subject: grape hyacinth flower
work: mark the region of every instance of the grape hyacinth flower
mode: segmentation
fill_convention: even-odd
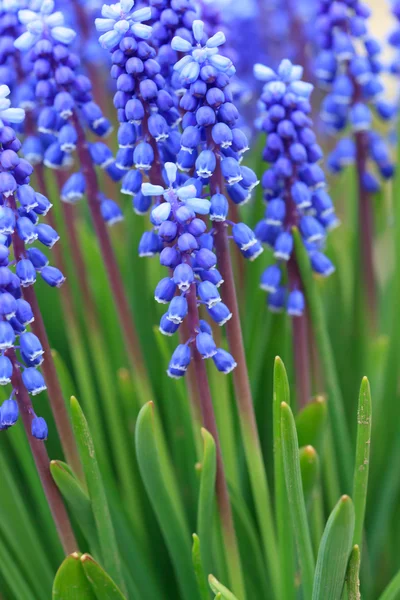
[[[155,231],[145,233],[140,244],[141,255],[150,256],[160,251],[160,263],[170,269],[171,276],[163,278],[156,287],[155,299],[160,303],[169,304],[168,309],[161,318],[160,331],[165,335],[174,335],[189,313],[189,295],[194,294],[197,303],[204,306],[210,318],[218,325],[222,326],[233,316],[221,299],[218,288],[222,282],[221,277],[216,268],[216,257],[212,250],[213,245],[212,236],[207,230],[205,222],[196,215],[209,215],[212,203],[206,198],[196,197],[201,184],[196,187],[195,183],[187,182],[181,187],[177,187],[177,166],[173,163],[166,163],[164,167],[168,188],[143,182],[142,195],[162,198],[161,202],[153,207],[150,217]],[[185,343],[178,346],[172,356],[167,373],[170,377],[177,378],[184,376],[191,361],[191,344],[195,344],[197,350],[203,359],[212,358],[218,370],[227,374],[234,369],[236,364],[230,354],[216,346],[210,325],[204,321],[199,321],[198,328],[190,332],[191,336]]]
[[[271,311],[286,310],[293,317],[302,316],[305,306],[301,283],[295,273],[294,263],[292,227],[298,227],[309,254],[313,270],[324,277],[330,275],[335,268],[323,252],[328,231],[339,225],[331,199],[327,191],[324,173],[319,163],[323,155],[312,128],[310,97],[313,86],[301,80],[303,68],[283,59],[276,72],[268,67],[258,64],[254,68],[255,77],[265,83],[260,101],[261,113],[258,122],[261,131],[268,135],[262,158],[270,165],[262,177],[262,185],[267,205],[264,218],[256,225],[256,235],[261,242],[266,244],[272,249],[276,262],[265,270],[261,279],[261,288],[268,292],[268,305]],[[289,272],[286,278],[286,264]]]
[[[360,251],[371,325],[376,326],[376,280],[373,261],[373,216],[370,196],[380,189],[380,178],[387,180],[393,176],[394,168],[388,145],[380,133],[372,129],[373,115],[387,122],[394,116],[395,108],[383,98],[384,88],[380,78],[382,67],[380,60],[381,47],[378,41],[370,34],[368,24],[370,9],[360,1],[352,2],[341,0],[333,3],[325,0],[320,0],[316,25],[316,39],[319,50],[315,66],[315,75],[321,87],[328,88],[328,93],[322,103],[321,118],[329,132],[335,135],[349,127],[351,136],[341,136],[335,148],[328,159],[328,166],[334,173],[338,173],[348,164],[356,163],[358,181],[360,236]]]
[[[27,329],[29,325],[34,319],[34,314],[30,303],[22,297],[22,290],[34,284],[38,272],[50,286],[60,286],[65,278],[57,268],[50,266],[46,255],[38,248],[32,245],[37,240],[47,247],[51,247],[58,239],[58,235],[51,227],[39,221],[41,215],[45,215],[52,205],[48,199],[34,190],[29,184],[29,179],[33,169],[29,162],[17,155],[21,145],[14,130],[8,123],[21,123],[24,117],[24,110],[11,108],[8,98],[9,90],[6,86],[0,86],[0,285],[0,384],[5,385],[11,382],[13,390],[9,399],[4,402],[0,409],[0,429],[6,429],[14,424],[18,417],[18,406],[14,398],[15,394],[19,395],[17,370],[22,372],[22,382],[29,394],[35,395],[46,389],[45,381],[38,368],[42,362],[44,352],[39,338]],[[37,416],[32,411],[31,434],[41,440],[47,438],[47,427],[43,419]],[[10,254],[11,244],[13,248],[14,260]],[[20,351],[20,360],[17,359],[16,350]]]
[[[395,27],[389,36],[388,40],[390,45],[396,50],[396,54],[390,66],[391,72],[395,75],[400,76],[400,3],[398,0],[392,3],[391,11],[397,22]]]
[[[332,201],[327,191],[324,172],[319,164],[323,154],[312,128],[310,97],[313,88],[311,84],[302,81],[303,68],[285,59],[280,64],[276,72],[268,67],[258,64],[253,68],[256,78],[264,82],[260,103],[262,112],[259,119],[259,128],[268,135],[262,157],[270,165],[263,175],[262,184],[267,205],[264,218],[256,225],[256,234],[259,240],[272,248],[275,262],[262,273],[261,286],[268,294],[268,305],[270,310],[276,312],[284,310],[292,317],[293,345],[297,387],[300,406],[305,406],[311,395],[309,355],[310,347],[304,292],[297,260],[294,249],[293,228],[298,228],[303,242],[308,252],[313,270],[319,275],[328,276],[335,269],[324,251],[328,231],[338,225]]]

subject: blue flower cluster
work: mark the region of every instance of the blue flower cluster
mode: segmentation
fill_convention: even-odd
[[[323,155],[312,128],[310,97],[313,86],[302,81],[302,67],[294,65],[288,60],[283,60],[275,73],[271,68],[258,64],[254,68],[255,77],[264,83],[260,101],[261,113],[258,123],[260,130],[268,135],[262,158],[270,165],[261,178],[267,204],[264,219],[257,224],[255,232],[259,240],[272,248],[276,262],[264,271],[260,286],[269,293],[268,302],[270,310],[279,311],[285,308],[290,315],[299,316],[303,314],[305,303],[298,277],[294,282],[289,276],[289,293],[285,284],[285,273],[281,266],[294,263],[292,227],[296,226],[299,230],[310,257],[313,270],[324,277],[330,275],[334,269],[332,263],[323,253],[327,232],[338,225],[333,205],[326,188],[325,175],[319,163]]]
[[[400,73],[400,4],[399,0],[396,0],[392,5],[391,9],[393,15],[397,21],[396,26],[389,36],[388,40],[391,46],[392,46],[397,50],[396,55],[391,65],[391,72],[399,77]]]
[[[50,249],[58,239],[58,235],[49,225],[39,222],[39,218],[47,213],[52,206],[48,199],[34,190],[28,183],[33,169],[27,160],[18,156],[21,145],[14,130],[8,123],[22,123],[25,114],[21,108],[11,108],[9,98],[9,87],[2,85],[0,89],[0,385],[11,383],[14,387],[14,369],[22,369],[22,381],[30,394],[35,395],[47,388],[38,367],[43,361],[43,350],[40,340],[26,328],[35,319],[30,304],[22,296],[22,289],[34,284],[38,272],[49,286],[60,286],[64,280],[64,276],[57,268],[50,266],[46,255],[32,244],[37,240]],[[18,417],[18,406],[14,399],[15,389],[9,399],[4,402],[0,409],[0,429],[6,429],[15,423]],[[47,438],[47,427],[43,418],[34,416],[32,423],[32,435],[40,439]],[[20,361],[16,359],[15,349],[20,352]],[[10,254],[11,245],[14,251],[14,259]]]
[[[242,155],[248,148],[247,138],[235,125],[239,115],[229,90],[230,77],[235,71],[230,59],[219,55],[218,47],[225,41],[225,35],[219,32],[210,38],[205,34],[203,21],[193,20],[195,14],[190,3],[181,1],[159,2],[154,0],[152,19],[153,32],[137,30],[131,25],[136,22],[130,3],[129,24],[122,38],[112,37],[112,76],[118,85],[114,100],[119,121],[117,167],[128,170],[122,181],[122,192],[133,196],[134,210],[142,215],[151,209],[152,230],[144,233],[139,246],[139,256],[151,256],[160,253],[160,263],[170,269],[171,275],[160,282],[155,293],[157,301],[171,304],[161,320],[160,330],[169,336],[178,330],[189,310],[188,296],[195,291],[198,304],[204,304],[209,315],[218,325],[223,325],[232,315],[221,299],[217,289],[223,280],[216,267],[213,229],[208,230],[203,217],[210,215],[211,221],[229,223],[232,227],[232,235],[245,257],[253,259],[263,250],[253,232],[242,223],[236,224],[227,221],[228,201],[219,188],[209,193],[205,189],[220,172],[228,187],[228,192],[237,204],[247,201],[257,182],[255,174],[249,169],[240,165]],[[212,357],[218,369],[227,373],[235,366],[234,359],[225,351],[217,348],[213,340],[210,326],[202,320],[196,331],[191,331],[189,340],[174,353],[168,372],[172,376],[184,376],[191,356],[190,344],[194,342],[203,358]],[[105,20],[96,20],[96,26],[102,33],[100,43],[108,44]],[[144,176],[149,176],[151,183],[144,182]],[[179,355],[182,369],[177,368]]]
[[[336,134],[349,126],[353,136],[362,135],[363,152],[385,180],[393,176],[394,168],[387,145],[379,133],[371,130],[373,118],[372,107],[378,117],[386,121],[392,119],[396,109],[383,98],[384,88],[380,78],[382,67],[380,60],[381,47],[379,43],[370,33],[368,28],[369,8],[358,0],[338,0],[334,2],[327,0],[320,0],[319,11],[316,22],[316,41],[320,50],[315,63],[315,75],[321,86],[330,90],[322,102],[321,117],[330,133]],[[328,165],[333,172],[338,172],[356,160],[356,149],[354,137],[342,137],[328,159]],[[380,186],[379,180],[371,169],[364,165],[361,177],[361,184],[366,192],[376,192]]]
[[[223,326],[232,316],[227,306],[222,302],[218,289],[222,282],[222,278],[216,267],[217,260],[213,250],[213,234],[208,232],[206,222],[196,215],[207,215],[211,209],[211,203],[207,198],[197,197],[202,188],[201,181],[194,179],[178,178],[177,167],[174,163],[165,163],[164,171],[168,186],[165,190],[162,186],[146,183],[142,184],[142,193],[146,196],[153,196],[163,200],[151,210],[151,220],[155,229],[144,234],[140,243],[139,251],[142,256],[150,256],[160,251],[160,263],[169,268],[171,276],[163,279],[159,282],[155,291],[155,299],[160,303],[169,303],[168,311],[161,317],[160,330],[164,335],[173,335],[178,329],[189,312],[188,294],[195,291],[199,304],[204,305],[209,316],[218,325]],[[175,378],[182,377],[188,368],[191,358],[190,344],[194,342],[202,358],[212,358],[218,370],[228,373],[237,365],[231,355],[221,348],[217,348],[212,335],[212,330],[206,321],[200,320],[198,329],[190,332],[190,337],[185,344],[180,344],[172,355],[167,374]],[[180,188],[178,180],[183,180],[184,184]]]
[[[54,10],[54,0],[32,0],[27,8],[18,11],[18,17],[25,30],[14,42],[16,48],[25,54],[25,65],[29,65],[29,74],[26,78],[26,94],[31,93],[34,107],[37,133],[26,138],[23,148],[24,155],[34,163],[43,162],[46,167],[57,169],[71,166],[78,141],[78,133],[75,119],[90,132],[102,138],[107,136],[112,130],[110,122],[103,114],[101,108],[93,101],[90,78],[80,73],[80,58],[70,50],[70,46],[76,36],[76,32],[65,26],[63,13]],[[89,144],[92,159],[95,164],[104,169],[114,180],[119,180],[123,174],[117,167],[111,151],[105,143],[98,141]],[[70,175],[61,194],[63,201],[76,202],[84,195],[86,186],[85,175],[81,172]],[[111,224],[123,217],[118,204],[110,199],[99,197],[103,216]],[[19,94],[20,105],[25,101]]]

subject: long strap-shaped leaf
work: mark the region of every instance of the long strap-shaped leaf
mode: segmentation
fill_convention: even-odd
[[[215,503],[216,460],[216,449],[215,442],[211,434],[202,427],[201,433],[204,443],[203,459],[202,462],[198,507],[197,522],[197,532],[200,539],[200,547],[203,566],[207,574],[211,572],[211,559],[212,529],[210,526],[213,520],[213,515]]]
[[[73,427],[83,467],[99,540],[104,566],[116,583],[123,587],[123,579],[121,567],[121,563],[110,513],[106,496],[100,472],[97,461],[93,443],[88,424],[80,406],[76,398],[71,397],[71,414]]]
[[[312,600],[340,600],[342,593],[345,580],[347,566],[352,547],[355,520],[353,502],[349,496],[343,495],[340,499],[333,510],[327,522],[321,542],[318,554],[312,598]]]
[[[362,544],[362,535],[367,496],[371,432],[371,415],[372,407],[370,389],[368,379],[364,377],[360,390],[357,417],[357,433],[356,456],[353,487],[353,495],[355,511],[355,526],[353,543],[358,545],[361,550]]]
[[[212,591],[216,594],[216,598],[220,598],[222,600],[238,600],[234,594],[227,588],[216,579],[213,575],[209,575],[209,584]]]
[[[275,494],[275,506],[278,536],[281,577],[281,588],[282,600],[290,600],[295,598],[295,576],[294,545],[291,524],[288,515],[289,506],[285,480],[281,434],[281,405],[284,401],[288,406],[290,402],[290,393],[288,380],[285,366],[280,358],[276,357],[274,365],[273,410],[273,438],[274,460]]]
[[[85,597],[85,600],[96,600],[96,596],[84,572],[80,559],[81,555],[77,552],[66,557],[62,563],[56,574],[53,586],[52,596],[52,600],[81,600]]]
[[[347,576],[346,574],[348,596],[348,600],[361,600],[360,589],[359,573],[360,567],[360,550],[358,545],[354,545],[353,549],[351,553],[347,569]]]
[[[300,468],[299,452],[297,435],[294,418],[290,408],[284,401],[281,405],[281,432],[282,448],[286,485],[294,535],[296,543],[302,578],[302,584],[305,600],[310,600],[312,594],[314,571],[314,558],[310,533],[307,518]]]
[[[192,565],[191,555],[190,536],[188,528],[183,526],[183,516],[176,513],[176,505],[171,499],[169,492],[169,481],[165,477],[161,467],[156,432],[153,403],[151,402],[142,407],[137,419],[135,436],[137,457],[140,471],[148,496],[155,512],[172,560],[183,597],[195,600],[199,598],[198,590]]]

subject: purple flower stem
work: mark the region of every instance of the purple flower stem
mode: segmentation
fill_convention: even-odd
[[[192,351],[194,379],[196,383],[204,428],[213,436],[216,447],[217,466],[216,479],[216,493],[224,536],[230,565],[230,575],[232,583],[236,582],[235,589],[240,598],[245,598],[240,566],[240,559],[226,479],[215,415],[211,395],[205,362],[193,343]],[[188,306],[188,327],[193,336],[200,330],[195,284],[192,284],[187,296]]]
[[[307,313],[306,311],[300,316],[295,316],[291,318],[292,325],[293,347],[296,388],[298,404],[299,409],[305,407],[311,398],[310,364],[309,347],[309,335],[307,319]],[[290,289],[302,289],[301,279],[295,255],[293,254],[288,263],[288,276]]]
[[[34,417],[34,412],[29,395],[23,383],[17,358],[14,349],[10,349],[5,352],[13,365],[12,385],[15,392],[15,396],[28,440],[35,463],[49,507],[51,511],[55,524],[65,555],[68,555],[78,550],[78,546],[70,523],[68,515],[57,487],[52,478],[49,466],[50,462],[44,442],[33,437],[31,433],[31,424]]]
[[[45,355],[45,359],[42,366],[42,370],[48,391],[48,396],[50,405],[65,456],[67,461],[79,479],[83,480],[83,473],[78,451],[68,413],[59,381],[51,350],[50,345],[35,291],[33,286],[22,287],[24,299],[30,304],[34,316],[34,320],[31,325],[33,332],[39,339],[42,345]],[[25,258],[25,247],[24,243],[17,234],[13,234],[13,246],[16,259]],[[11,207],[16,211],[15,197],[11,197]]]
[[[373,253],[373,241],[374,237],[373,212],[371,198],[370,194],[365,190],[362,181],[362,175],[366,170],[366,165],[368,153],[368,141],[366,132],[359,132],[355,134],[356,154],[356,164],[357,170],[359,199],[358,204],[360,253],[362,265],[362,270],[364,274],[364,284],[369,320],[372,331],[377,331],[377,289],[374,266]]]
[[[86,180],[86,194],[91,215],[110,285],[118,315],[127,353],[131,364],[138,374],[142,384],[145,388],[146,396],[151,400],[152,393],[138,339],[125,292],[119,268],[106,226],[101,213],[99,198],[99,187],[96,172],[92,162],[84,132],[78,117],[74,114],[73,120],[78,136],[77,149],[82,171]]]
[[[311,375],[309,333],[307,314],[306,309],[302,316],[293,316],[291,319],[292,325],[293,349],[296,389],[299,409],[305,407],[311,398]],[[286,182],[285,191],[286,203],[288,208],[285,222],[285,226],[289,232],[298,225],[298,212],[291,195],[291,189],[293,181],[290,180]],[[296,289],[303,291],[303,287],[300,273],[296,257],[294,250],[288,262],[288,273],[289,287],[291,291]]]

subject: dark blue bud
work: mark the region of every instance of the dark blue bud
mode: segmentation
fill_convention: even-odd
[[[231,130],[232,132],[232,149],[240,155],[247,151],[249,147],[247,136],[245,135],[241,129],[235,128]]]
[[[197,124],[201,127],[205,127],[213,125],[216,121],[216,117],[215,112],[211,107],[207,106],[201,106],[196,112],[196,120]]]
[[[156,287],[155,292],[155,300],[159,303],[165,304],[170,302],[174,296],[176,288],[176,285],[172,278],[167,277],[160,280]]]
[[[53,105],[55,110],[63,119],[67,119],[68,117],[72,116],[75,105],[75,102],[71,94],[67,92],[60,92],[55,96]]]
[[[167,314],[167,318],[171,321],[176,324],[180,324],[186,316],[188,312],[188,304],[186,298],[183,296],[174,296],[171,301],[168,310]]]
[[[215,284],[210,281],[202,281],[198,286],[198,294],[201,300],[206,304],[208,308],[210,308],[222,300],[221,299],[218,290]]]
[[[142,173],[137,170],[131,170],[125,174],[122,181],[121,190],[122,193],[133,196],[139,192],[140,192],[143,179]],[[143,211],[147,213],[148,206],[147,209]],[[151,198],[149,199],[150,203],[151,203]]]
[[[180,263],[181,257],[179,252],[175,248],[167,246],[161,251],[160,256],[160,264],[169,268],[173,269]]]
[[[133,98],[128,101],[126,105],[125,110],[126,119],[131,123],[137,124],[139,125],[142,121],[144,117],[145,113],[144,108],[142,103],[139,99]]]
[[[196,255],[196,264],[199,268],[208,270],[213,268],[216,264],[217,260],[215,254],[207,248],[201,248]]]
[[[0,408],[0,429],[5,429],[13,425],[17,422],[19,414],[18,406],[15,400],[11,399],[6,399],[3,403]],[[12,364],[11,366],[11,374],[12,372]]]
[[[17,262],[16,269],[16,274],[20,280],[20,284],[24,287],[27,287],[35,283],[36,279],[36,273],[33,263],[28,259],[22,259]]]
[[[129,170],[133,166],[134,160],[134,149],[131,147],[120,147],[117,152],[115,165],[116,164],[117,168],[123,171]]]
[[[136,133],[136,129],[131,123],[125,122],[127,123],[121,123],[118,130],[118,143],[120,148],[133,148],[136,142],[137,137]]]
[[[38,234],[34,225],[31,220],[27,217],[19,217],[16,224],[16,228],[19,238],[26,244],[32,243],[37,240]]]
[[[154,82],[154,81],[148,79],[146,80],[142,80],[139,85],[141,98],[142,97],[145,101],[149,101],[153,100],[157,98],[158,90],[157,86]]]
[[[210,219],[214,221],[221,222],[225,221],[228,213],[229,208],[228,201],[223,194],[217,193],[212,196],[210,200],[211,205],[210,208]]]
[[[225,102],[225,95],[223,91],[217,87],[213,87],[208,90],[206,95],[206,99],[209,105],[214,108],[218,108],[219,106]]]
[[[29,303],[21,298],[16,301],[16,317],[24,326],[34,321],[34,317],[33,312]]]
[[[46,440],[48,436],[48,428],[44,418],[40,417],[33,417],[31,425],[31,433],[34,438],[41,440]]]
[[[11,173],[7,172],[0,172],[0,194],[3,194],[6,198],[13,194],[17,188],[17,184],[15,179]]]
[[[204,359],[212,358],[217,353],[217,347],[213,338],[209,333],[204,332],[200,332],[196,337],[196,347],[199,353],[202,357]]]
[[[11,208],[4,206],[0,206],[0,234],[9,235],[13,234],[15,227],[16,222],[14,212]]]
[[[7,319],[9,319],[15,316],[17,307],[17,301],[12,294],[3,291],[0,295],[0,314]]]
[[[139,243],[139,247],[138,251],[140,257],[153,256],[158,253],[162,251],[163,247],[162,241],[156,233],[152,231],[144,232]]]
[[[164,117],[157,113],[150,115],[148,122],[148,126],[150,135],[158,142],[162,142],[166,140],[169,136],[169,128],[167,123]]]
[[[231,354],[223,349],[219,348],[213,357],[214,364],[219,371],[225,374],[230,373],[237,365],[237,364]]]
[[[61,192],[61,200],[70,203],[74,203],[80,200],[83,196],[85,192],[86,184],[85,177],[81,172],[77,172],[72,174],[67,180],[63,186]]]
[[[190,253],[198,248],[198,244],[196,238],[191,234],[186,232],[179,236],[178,241],[178,247],[181,252],[188,252]]]
[[[43,194],[36,192],[35,196],[37,204],[35,208],[34,207],[34,212],[38,215],[40,215],[45,216],[51,208],[52,206],[51,202]]]
[[[322,225],[314,217],[306,215],[300,218],[300,231],[306,243],[312,243],[321,241],[325,238],[326,234],[324,229]]]
[[[315,251],[310,254],[310,259],[313,270],[317,273],[323,276],[328,276],[332,274],[335,269],[332,263],[324,254],[320,252]]]
[[[28,359],[32,361],[43,355],[44,351],[40,342],[39,338],[30,332],[25,332],[20,337],[20,344],[21,350]]]
[[[275,242],[274,249],[274,255],[276,259],[288,261],[292,253],[293,249],[293,238],[290,232],[281,232],[278,236]]]
[[[113,154],[111,150],[107,145],[102,142],[95,142],[88,145],[91,157],[94,163],[104,169],[106,168],[114,162],[114,158]]]
[[[233,202],[237,205],[242,205],[247,203],[251,198],[251,191],[250,191],[242,186],[240,183],[229,186],[227,189],[229,196]]]
[[[214,172],[216,167],[216,158],[214,153],[210,150],[203,150],[199,155],[195,163],[197,175],[202,178],[207,178],[211,176]]]
[[[14,331],[12,327],[8,321],[0,321],[0,350],[5,350],[12,347],[15,341],[15,335]]]
[[[27,255],[29,259],[33,265],[35,269],[39,271],[44,267],[48,265],[48,259],[44,253],[38,249],[36,248],[31,248],[27,250]]]
[[[173,274],[173,280],[180,290],[184,292],[189,289],[194,280],[194,274],[193,270],[190,265],[184,263],[180,263],[175,267]]]
[[[287,302],[287,311],[290,316],[296,317],[303,316],[305,308],[305,303],[304,294],[299,290],[292,290],[289,294]]]
[[[227,306],[223,302],[219,302],[210,308],[207,308],[208,313],[213,320],[220,326],[223,326],[232,316],[232,314]]]
[[[201,140],[201,136],[200,129],[196,126],[188,126],[183,132],[181,137],[181,141],[180,141],[182,149],[186,151],[191,152],[198,146]]]
[[[224,122],[230,126],[234,127],[239,116],[238,110],[234,104],[230,102],[226,102],[222,104],[218,112],[219,120]]]
[[[0,385],[5,385],[10,383],[13,371],[13,367],[11,362],[9,358],[5,356],[0,356]],[[5,417],[1,414],[2,412],[0,408],[0,427],[3,423]]]
[[[187,228],[188,233],[192,234],[193,236],[198,237],[204,234],[207,228],[206,224],[199,218],[194,218],[189,224]]]
[[[212,283],[217,287],[219,287],[223,282],[224,281],[220,273],[216,268],[209,269],[211,270],[202,269],[199,274],[202,281],[208,281]]]
[[[221,170],[224,177],[228,185],[233,185],[241,181],[243,178],[239,162],[235,159],[231,157],[222,159],[221,164]]]
[[[196,152],[191,153],[184,150],[181,150],[178,154],[176,158],[176,163],[178,167],[181,171],[188,172],[194,167],[196,160]],[[1,173],[0,176],[1,178]]]
[[[266,268],[261,277],[260,288],[270,293],[274,293],[278,290],[281,281],[282,275],[281,271],[278,265],[271,265]]]
[[[59,132],[58,138],[58,142],[62,151],[67,153],[71,153],[75,150],[77,141],[77,133],[75,129],[72,125],[68,123],[61,128]]]
[[[311,206],[311,193],[309,189],[305,183],[298,181],[291,186],[291,194],[292,198],[296,205],[301,211]]]
[[[44,223],[41,223],[36,226],[36,230],[38,237],[39,241],[44,245],[50,248],[59,240],[59,236],[57,232],[50,226]]]
[[[149,143],[145,142],[140,142],[135,148],[133,158],[136,168],[146,171],[150,169],[154,161],[154,153],[152,147]]]
[[[161,238],[167,242],[171,242],[176,238],[178,231],[178,227],[176,223],[171,221],[163,221],[158,229],[158,233]]]
[[[170,336],[174,334],[178,329],[179,328],[179,324],[177,324],[168,319],[168,313],[165,313],[161,318],[159,328],[160,332],[165,335]]]
[[[184,376],[190,363],[191,357],[191,351],[189,346],[184,344],[180,344],[175,350],[171,358],[167,372],[168,375],[173,378],[179,378]]]
[[[240,249],[241,251],[245,251],[258,242],[253,231],[246,224],[242,223],[237,224],[233,225],[232,230],[233,239]]]
[[[110,199],[106,199],[101,202],[100,208],[102,216],[104,220],[107,224],[111,226],[120,221],[123,220],[123,214],[120,208],[116,202]]]
[[[41,373],[34,367],[30,367],[25,369],[22,373],[23,382],[28,392],[33,395],[37,395],[38,394],[46,389],[46,385],[43,377]]]

